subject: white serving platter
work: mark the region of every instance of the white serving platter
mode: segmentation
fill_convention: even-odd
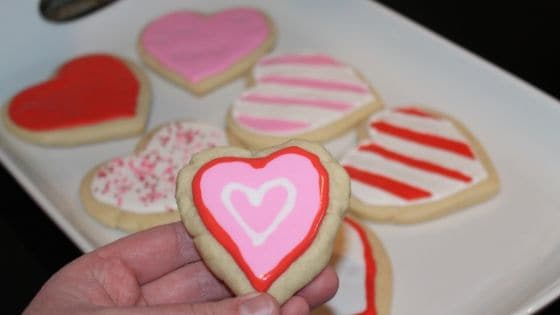
[[[0,14],[0,84],[0,100],[4,101],[24,87],[46,79],[63,62],[77,55],[92,52],[108,52],[127,57],[139,63],[135,48],[138,33],[149,20],[175,9],[184,8],[213,12],[233,5],[251,5],[266,10],[277,25],[279,36],[275,52],[319,51],[328,53],[355,66],[378,90],[388,106],[407,104],[426,105],[456,117],[473,131],[494,161],[502,182],[501,193],[492,200],[439,220],[411,226],[368,224],[384,243],[393,264],[394,284],[392,315],[417,314],[531,314],[560,294],[560,196],[560,169],[557,165],[560,154],[560,107],[558,102],[525,83],[374,2],[364,1],[207,1],[143,1],[121,0],[101,11],[71,23],[59,24],[48,23],[39,17],[36,1],[8,0]],[[86,171],[101,161],[131,152],[139,137],[72,148],[45,148],[20,141],[0,126],[0,161],[67,235],[86,253],[125,234],[103,227],[85,214],[78,196],[79,183]],[[228,103],[243,90],[243,82],[238,80],[203,98],[194,98],[146,69],[153,86],[153,107],[148,128],[182,117],[223,125]]]

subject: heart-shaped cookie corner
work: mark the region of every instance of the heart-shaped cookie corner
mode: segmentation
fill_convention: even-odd
[[[197,95],[203,95],[245,73],[254,63],[259,58],[271,49],[275,43],[276,33],[271,20],[265,13],[257,9],[248,7],[237,7],[210,14],[205,14],[189,10],[175,11],[162,16],[149,23],[144,29],[139,38],[138,47],[139,54],[143,61],[155,71],[173,82]]]
[[[440,112],[416,106],[403,106],[380,111],[371,116],[366,127],[367,138],[343,157],[341,162],[351,178],[352,191],[351,210],[362,217],[377,221],[388,221],[398,223],[413,223],[440,217],[456,210],[487,200],[499,191],[499,179],[492,162],[482,146],[471,132],[457,120]]]
[[[344,223],[338,233],[335,244],[333,257],[330,264],[336,271],[339,277],[339,288],[335,296],[315,311],[316,315],[331,314],[368,314],[389,315],[391,309],[393,290],[393,274],[391,260],[383,244],[374,232],[360,222],[358,218],[348,215],[344,219]]]
[[[80,56],[72,59],[62,65],[50,79],[22,90],[10,99],[1,113],[6,128],[21,139],[37,144],[57,146],[69,146],[131,136],[135,135],[143,131],[149,114],[151,95],[149,81],[140,68],[130,62],[115,56],[101,53]]]
[[[348,202],[349,186],[348,177],[344,171],[320,145],[300,141],[294,141],[256,153],[232,147],[214,149],[199,154],[180,172],[177,182],[177,201],[184,223],[202,257],[216,275],[223,280],[238,295],[256,291],[267,292],[276,297],[281,304],[313,278],[328,263],[335,235]]]

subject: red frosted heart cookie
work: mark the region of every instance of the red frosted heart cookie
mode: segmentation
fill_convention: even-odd
[[[178,121],[165,124],[148,133],[140,142],[132,155],[117,157],[96,167],[89,171],[82,181],[80,191],[82,202],[88,213],[97,220],[106,225],[128,231],[137,231],[161,224],[179,220],[179,215],[175,198],[175,187],[177,174],[182,167],[189,162],[192,156],[197,152],[214,147],[227,145],[227,140],[223,131],[213,126],[201,123],[182,121]]]
[[[486,200],[497,193],[499,188],[498,177],[489,157],[473,135],[457,120],[437,112],[417,107],[399,107],[378,112],[371,117],[367,125],[368,138],[344,156],[341,161],[351,178],[352,187],[351,210],[360,216],[374,220],[385,220],[404,223],[421,221],[444,215],[454,210]]]
[[[337,236],[333,257],[330,264],[335,268],[339,277],[339,288],[336,295],[328,302],[312,314],[318,315],[327,314],[353,314],[376,315],[390,315],[392,296],[392,269],[389,257],[381,242],[374,233],[353,217],[347,216]]]
[[[147,25],[141,34],[139,40],[139,53],[144,62],[157,72],[181,86],[198,95],[204,94],[230,81],[246,72],[258,58],[271,49],[275,41],[275,31],[269,18],[262,12],[256,9],[239,7],[225,10],[207,15],[187,10],[172,12],[158,18]]]
[[[181,170],[177,183],[177,200],[183,220],[204,260],[215,274],[225,282],[235,293],[240,295],[255,291],[267,292],[275,297],[281,304],[307,283],[326,266],[330,257],[335,235],[347,205],[349,190],[348,177],[344,171],[321,146],[307,142],[293,141],[255,154],[235,147],[216,148],[197,154],[188,166]]]
[[[92,54],[75,58],[62,65],[51,79],[25,89],[11,98],[3,110],[3,119],[6,127],[16,135],[28,141],[46,145],[73,145],[129,136],[140,133],[143,129],[149,113],[150,97],[149,83],[141,70],[131,63],[111,55],[99,54]]]

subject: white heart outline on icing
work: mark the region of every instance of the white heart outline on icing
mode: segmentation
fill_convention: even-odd
[[[225,185],[221,193],[221,200],[225,207],[227,209],[251,240],[253,246],[258,246],[263,244],[268,238],[294,209],[297,195],[297,191],[294,185],[289,179],[283,177],[267,181],[261,185],[257,190],[237,182],[231,182]],[[241,216],[231,201],[231,195],[233,191],[241,191],[246,195],[249,202],[252,206],[259,206],[262,202],[267,192],[271,189],[276,187],[282,187],[286,190],[287,194],[286,200],[282,208],[276,216],[271,224],[262,232],[255,232]]]

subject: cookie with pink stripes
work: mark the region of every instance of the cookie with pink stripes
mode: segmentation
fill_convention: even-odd
[[[202,150],[228,144],[223,130],[207,124],[183,121],[178,121],[163,125],[153,130],[139,142],[134,153],[130,155],[115,158],[96,167],[89,171],[82,181],[80,189],[80,194],[84,207],[91,216],[107,226],[114,227],[127,231],[137,231],[161,224],[180,220],[175,198],[175,187],[177,173],[182,166],[188,163],[193,155]]]
[[[185,88],[196,95],[203,95],[221,86],[246,73],[255,62],[273,47],[276,39],[276,31],[270,18],[263,12],[257,9],[248,7],[237,7],[210,14],[204,14],[199,12],[184,10],[171,12],[160,17],[149,23],[140,35],[138,46],[139,55],[146,64],[165,78]]]
[[[351,178],[352,191],[351,210],[360,216],[374,220],[404,223],[411,223],[430,219],[444,215],[454,210],[462,208],[487,200],[499,191],[499,180],[493,164],[478,140],[459,122],[449,116],[430,110],[418,107],[400,107],[384,110],[373,115],[369,120],[367,126],[368,137],[340,160]]]
[[[227,120],[229,135],[242,144],[250,148],[260,148],[281,143],[293,138],[322,142],[330,150],[329,143],[341,142],[340,139],[349,139],[350,147],[356,143],[353,129],[358,123],[364,121],[371,114],[382,107],[382,100],[367,81],[352,67],[328,55],[316,53],[307,54],[288,54],[265,57],[258,62],[253,69],[249,87],[232,104]]]

